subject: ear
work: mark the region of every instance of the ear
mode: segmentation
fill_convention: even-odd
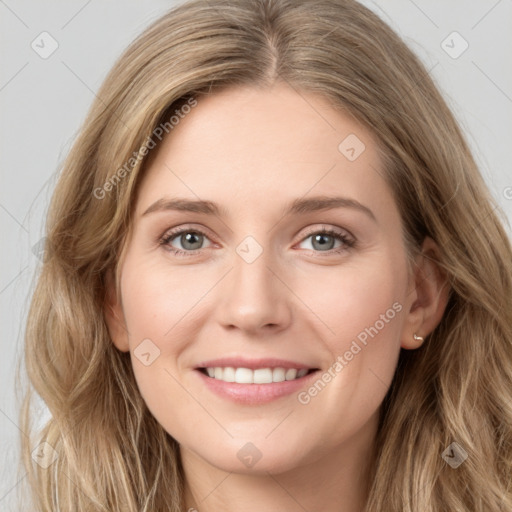
[[[115,282],[111,271],[109,270],[106,275],[106,288],[104,308],[104,315],[105,319],[111,339],[114,344],[121,352],[129,352],[129,345],[128,332],[120,299],[120,291],[116,290]]]
[[[424,338],[433,331],[442,319],[449,297],[449,283],[439,264],[440,258],[440,252],[439,248],[433,239],[427,236],[423,242],[421,252],[416,261],[413,272],[414,285],[410,293],[412,297],[410,307],[406,317],[401,337],[401,347],[405,349],[417,349],[423,344],[423,340],[415,340],[414,334]]]

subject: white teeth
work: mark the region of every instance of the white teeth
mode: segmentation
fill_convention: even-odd
[[[258,369],[254,370],[254,374],[253,381],[255,384],[259,384],[272,383],[273,379],[273,374],[271,369],[270,368],[267,368],[263,369]]]
[[[237,368],[235,371],[235,382],[237,383],[248,384],[252,384],[253,382],[253,371],[249,369],[245,368]],[[224,370],[221,368],[219,368],[220,371]],[[222,380],[223,380],[221,376],[220,378]]]
[[[308,372],[308,368],[303,368],[299,370],[295,369],[273,368],[262,368],[254,370],[246,368],[222,367],[207,367],[206,371],[209,377],[228,382],[234,382],[244,384],[264,384],[276,382],[280,382],[294,380],[305,376]]]
[[[275,382],[281,382],[285,380],[285,370],[282,368],[274,368],[272,376],[272,381]]]
[[[235,368],[231,367],[225,367],[224,370],[223,376],[221,377],[224,381],[229,382],[235,382]]]
[[[286,372],[285,376],[286,380],[293,380],[296,378],[297,374],[297,370],[295,369],[287,369]]]

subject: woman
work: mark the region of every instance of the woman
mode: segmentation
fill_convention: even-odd
[[[164,15],[130,46],[108,76],[66,162],[51,203],[47,225],[49,251],[32,302],[26,333],[26,366],[32,384],[53,415],[37,439],[24,445],[24,457],[37,510],[120,511],[303,510],[440,512],[446,510],[495,511],[511,509],[512,405],[512,250],[496,210],[457,123],[419,60],[377,16],[353,0],[288,1],[284,0],[193,0]],[[22,430],[30,430],[30,395],[22,411]]]

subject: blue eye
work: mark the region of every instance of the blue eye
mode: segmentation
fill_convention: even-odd
[[[171,252],[179,256],[184,256],[195,255],[201,248],[203,242],[207,235],[199,229],[190,229],[186,228],[165,234],[160,241],[160,244],[169,246]],[[176,239],[177,239],[185,250],[174,248],[171,244],[171,242]]]
[[[304,238],[302,242],[306,241],[308,239],[312,238],[311,244],[313,249],[316,252],[338,253],[354,246],[355,242],[344,234],[335,230],[327,228],[327,229],[318,230]],[[334,245],[337,240],[341,242],[339,246],[335,248]]]
[[[182,228],[166,233],[159,241],[160,245],[166,246],[170,252],[177,256],[192,256],[196,255],[202,250],[205,240],[209,240],[208,236],[202,230],[194,228]],[[354,239],[348,236],[343,232],[327,227],[321,229],[311,230],[309,234],[300,241],[304,243],[307,239],[312,238],[312,251],[315,253],[325,253],[327,256],[340,253],[354,247],[356,243]],[[182,248],[177,248],[172,244],[176,239],[180,244]],[[340,243],[336,248],[334,245],[338,240]]]

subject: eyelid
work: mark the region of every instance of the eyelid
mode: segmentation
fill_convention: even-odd
[[[352,233],[346,229],[341,227],[325,225],[326,224],[322,224],[318,227],[307,228],[306,232],[302,236],[299,242],[301,242],[305,239],[314,234],[322,232],[334,232],[339,236],[343,236],[348,235],[346,237],[356,241],[356,237],[352,235]]]
[[[161,236],[163,237],[167,235],[172,236],[181,233],[185,231],[197,232],[198,233],[203,234],[209,238],[215,238],[212,233],[209,229],[201,225],[189,224],[179,224],[179,225],[165,229]]]

